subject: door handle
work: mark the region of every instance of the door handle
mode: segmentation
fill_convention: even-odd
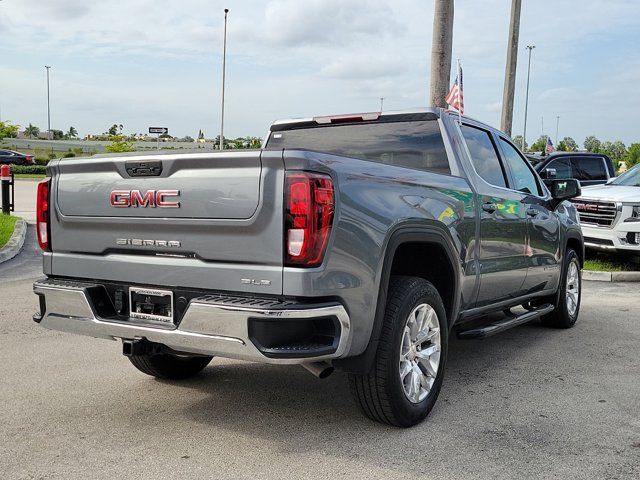
[[[493,203],[484,203],[482,206],[482,210],[489,213],[494,213],[497,209],[496,205]]]
[[[526,212],[527,216],[532,217],[536,217],[540,213],[539,210],[530,207],[526,209]]]

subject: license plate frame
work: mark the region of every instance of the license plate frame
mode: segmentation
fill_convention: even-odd
[[[172,291],[152,288],[136,287],[129,287],[129,314],[131,318],[138,320],[166,325],[174,325],[174,295]],[[144,297],[144,301],[140,301],[140,297]]]

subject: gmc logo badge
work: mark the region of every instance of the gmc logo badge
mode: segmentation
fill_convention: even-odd
[[[596,204],[584,204],[576,203],[575,205],[578,210],[589,211],[596,212],[599,210],[599,206]]]
[[[179,190],[148,190],[143,193],[139,190],[113,190],[110,195],[110,204],[114,207],[125,208],[129,207],[138,208],[154,207],[163,208],[179,208],[181,202],[169,200],[168,197],[177,197],[181,194]]]

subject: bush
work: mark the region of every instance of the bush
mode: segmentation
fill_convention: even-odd
[[[64,158],[69,158],[74,157],[77,155],[72,151],[70,150],[66,152],[61,156]]]
[[[42,165],[11,165],[11,172],[17,174],[29,174],[42,175],[46,174],[46,166]]]
[[[46,166],[49,162],[50,161],[49,158],[43,157],[35,157],[35,161],[37,165],[42,165]]]
[[[51,159],[55,159],[57,155],[54,153],[52,152],[48,154],[48,158]]]

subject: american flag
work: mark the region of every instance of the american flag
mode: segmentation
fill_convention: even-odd
[[[546,153],[551,153],[555,151],[555,149],[550,137],[547,137],[546,149]]]
[[[447,104],[453,107],[461,113],[459,114],[464,114],[463,80],[462,68],[460,67],[454,83],[450,91],[444,100],[448,103]]]

